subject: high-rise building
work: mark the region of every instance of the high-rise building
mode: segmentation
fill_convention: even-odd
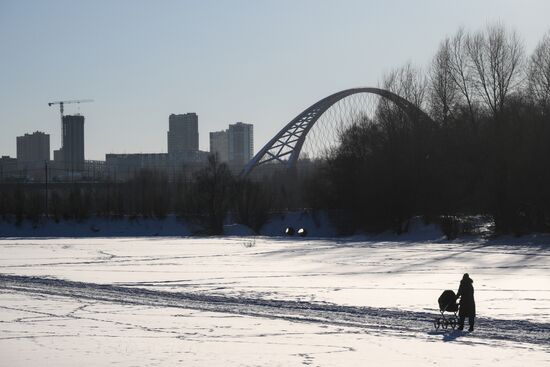
[[[240,122],[229,125],[228,134],[228,156],[230,164],[239,165],[245,165],[253,157],[253,125]]]
[[[37,131],[36,132],[17,137],[17,158],[20,162],[43,161],[48,161],[50,158],[50,135]]]
[[[210,154],[218,154],[218,159],[222,162],[227,162],[229,159],[228,131],[229,130],[222,130],[224,131],[210,132]]]
[[[168,146],[168,155],[175,155],[185,153],[191,151],[198,151],[199,147],[198,121],[198,117],[196,113],[177,114],[171,114],[169,117],[169,130],[167,134]]]
[[[62,148],[58,151],[54,151],[54,160],[62,160],[66,169],[76,170],[83,169],[85,157],[84,154],[84,116],[78,115],[68,115],[63,116],[62,135]]]

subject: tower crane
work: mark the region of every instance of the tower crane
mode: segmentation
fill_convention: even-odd
[[[60,101],[50,102],[49,101],[48,106],[57,105],[57,103],[60,107],[61,122],[62,140],[64,136],[65,135],[63,126],[64,106],[66,104],[76,104],[92,102],[94,101],[90,99],[84,99],[82,100],[72,100]]]

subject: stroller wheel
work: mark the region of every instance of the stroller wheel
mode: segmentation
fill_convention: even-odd
[[[458,321],[456,317],[452,317],[450,320],[450,324],[453,330],[455,330],[455,329],[457,325]]]
[[[440,319],[436,318],[433,323],[434,325],[435,330],[437,331],[441,325],[440,323]]]

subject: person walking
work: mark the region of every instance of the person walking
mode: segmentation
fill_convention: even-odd
[[[469,330],[471,333],[474,329],[474,325],[476,312],[475,308],[474,293],[473,280],[470,278],[468,273],[465,273],[460,283],[457,295],[457,299],[460,298],[459,319],[459,323],[458,330],[463,330],[464,326],[465,318],[468,317],[469,326]]]

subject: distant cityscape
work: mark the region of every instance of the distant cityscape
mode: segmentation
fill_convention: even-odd
[[[252,157],[254,149],[253,124],[238,122],[229,125],[226,130],[210,132],[209,140],[210,144],[209,151],[199,151],[199,116],[193,112],[182,114],[170,114],[168,118],[167,145],[167,153],[106,153],[104,161],[85,160],[85,117],[79,114],[71,115],[62,115],[62,138],[61,147],[53,152],[53,161],[50,157],[50,135],[41,131],[37,131],[16,137],[17,157],[4,156],[0,157],[0,180],[30,181],[97,180],[107,179],[118,180],[128,180],[144,169],[164,172],[173,178],[177,175],[188,175],[206,164],[210,154],[216,154],[219,160],[227,164],[233,172],[239,172]]]

